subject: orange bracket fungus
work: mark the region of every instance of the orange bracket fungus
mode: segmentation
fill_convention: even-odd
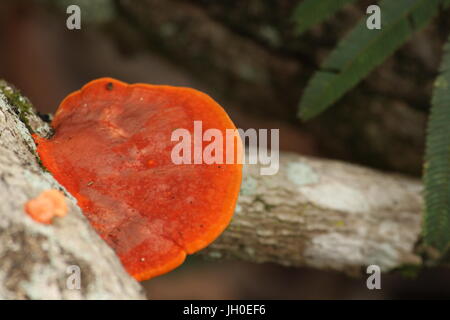
[[[66,215],[68,210],[64,195],[60,191],[52,189],[43,192],[37,197],[27,202],[24,207],[26,213],[33,219],[38,222],[45,224],[50,224],[55,216],[62,217]]]
[[[86,217],[98,233],[116,252],[128,272],[140,281],[168,272],[181,264],[187,255],[202,249],[219,236],[229,223],[235,207],[241,182],[242,166],[241,162],[221,164],[176,164],[171,158],[172,150],[176,144],[171,138],[174,130],[182,127],[193,133],[194,121],[201,121],[204,129],[217,129],[224,134],[227,129],[237,130],[223,108],[205,94],[190,88],[141,84],[128,84],[109,78],[100,78],[89,83],[63,100],[56,113],[52,123],[55,133],[49,140],[34,136],[42,163],[67,190],[76,198]],[[239,137],[236,137],[236,146],[240,143]],[[202,140],[202,148],[208,145]]]

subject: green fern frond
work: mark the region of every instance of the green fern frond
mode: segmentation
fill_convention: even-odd
[[[346,4],[351,2],[355,2],[357,0],[305,0],[298,5],[295,10],[292,18],[295,24],[295,32],[299,35],[314,25],[318,24],[325,20],[336,12],[340,9]]]
[[[342,40],[322,65],[321,69],[314,74],[303,94],[299,108],[299,115],[304,121],[312,118],[322,112],[340,98],[404,43],[416,31],[427,24],[438,11],[441,1],[437,0],[385,0],[380,2],[382,25],[381,30],[369,30],[366,25],[366,18],[363,18],[353,31]]]
[[[428,125],[426,148],[424,179],[426,208],[424,226],[424,235],[425,243],[436,248],[442,253],[447,249],[450,242],[450,36],[445,47],[445,53],[441,67],[441,73],[436,79],[433,93],[431,113]]]

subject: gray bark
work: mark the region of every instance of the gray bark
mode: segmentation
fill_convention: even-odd
[[[202,253],[211,258],[236,258],[256,262],[271,262],[289,266],[306,266],[321,269],[330,269],[352,274],[360,273],[362,267],[373,264],[380,266],[381,270],[386,271],[405,266],[420,265],[422,261],[415,248],[420,239],[422,206],[421,185],[419,181],[398,175],[388,174],[350,164],[334,161],[317,159],[286,153],[281,155],[280,171],[275,176],[260,176],[259,166],[249,165],[244,168],[244,177],[240,196],[233,221],[221,237]]]

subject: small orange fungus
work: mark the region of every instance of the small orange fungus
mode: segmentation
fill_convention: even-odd
[[[43,192],[37,197],[27,202],[24,207],[26,213],[33,219],[38,222],[46,224],[50,224],[55,216],[62,217],[66,215],[68,210],[64,195],[60,191],[52,189]]]

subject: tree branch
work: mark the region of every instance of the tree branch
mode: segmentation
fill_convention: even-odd
[[[420,237],[422,200],[420,181],[380,172],[341,162],[309,158],[282,152],[280,159],[280,171],[275,176],[261,176],[257,165],[246,165],[240,196],[233,221],[227,230],[208,248],[200,254],[214,259],[235,258],[256,262],[272,262],[290,266],[307,266],[323,269],[331,269],[355,274],[364,265],[377,264],[385,271],[406,265],[423,263],[414,248]],[[142,298],[143,294],[137,283],[127,275],[113,251],[100,239],[84,217],[71,196],[66,196],[71,207],[68,216],[58,219],[50,226],[40,224],[32,220],[24,213],[23,206],[26,201],[49,189],[64,189],[39,164],[30,132],[38,132],[42,135],[50,134],[50,128],[38,118],[25,98],[0,81],[0,298],[8,299],[21,298]],[[82,273],[82,290],[70,290],[66,288],[67,266],[74,264],[80,266]]]
[[[322,269],[330,269],[353,274],[360,272],[362,266],[377,264],[385,271],[411,264],[416,265],[421,264],[421,259],[415,251],[415,246],[420,238],[422,201],[420,181],[397,175],[384,173],[354,165],[335,161],[316,159],[282,152],[280,159],[280,171],[275,176],[260,176],[258,165],[245,165],[243,182],[240,196],[233,221],[224,234],[202,253],[211,258],[236,258],[254,262],[271,262],[289,266],[306,266]]]

